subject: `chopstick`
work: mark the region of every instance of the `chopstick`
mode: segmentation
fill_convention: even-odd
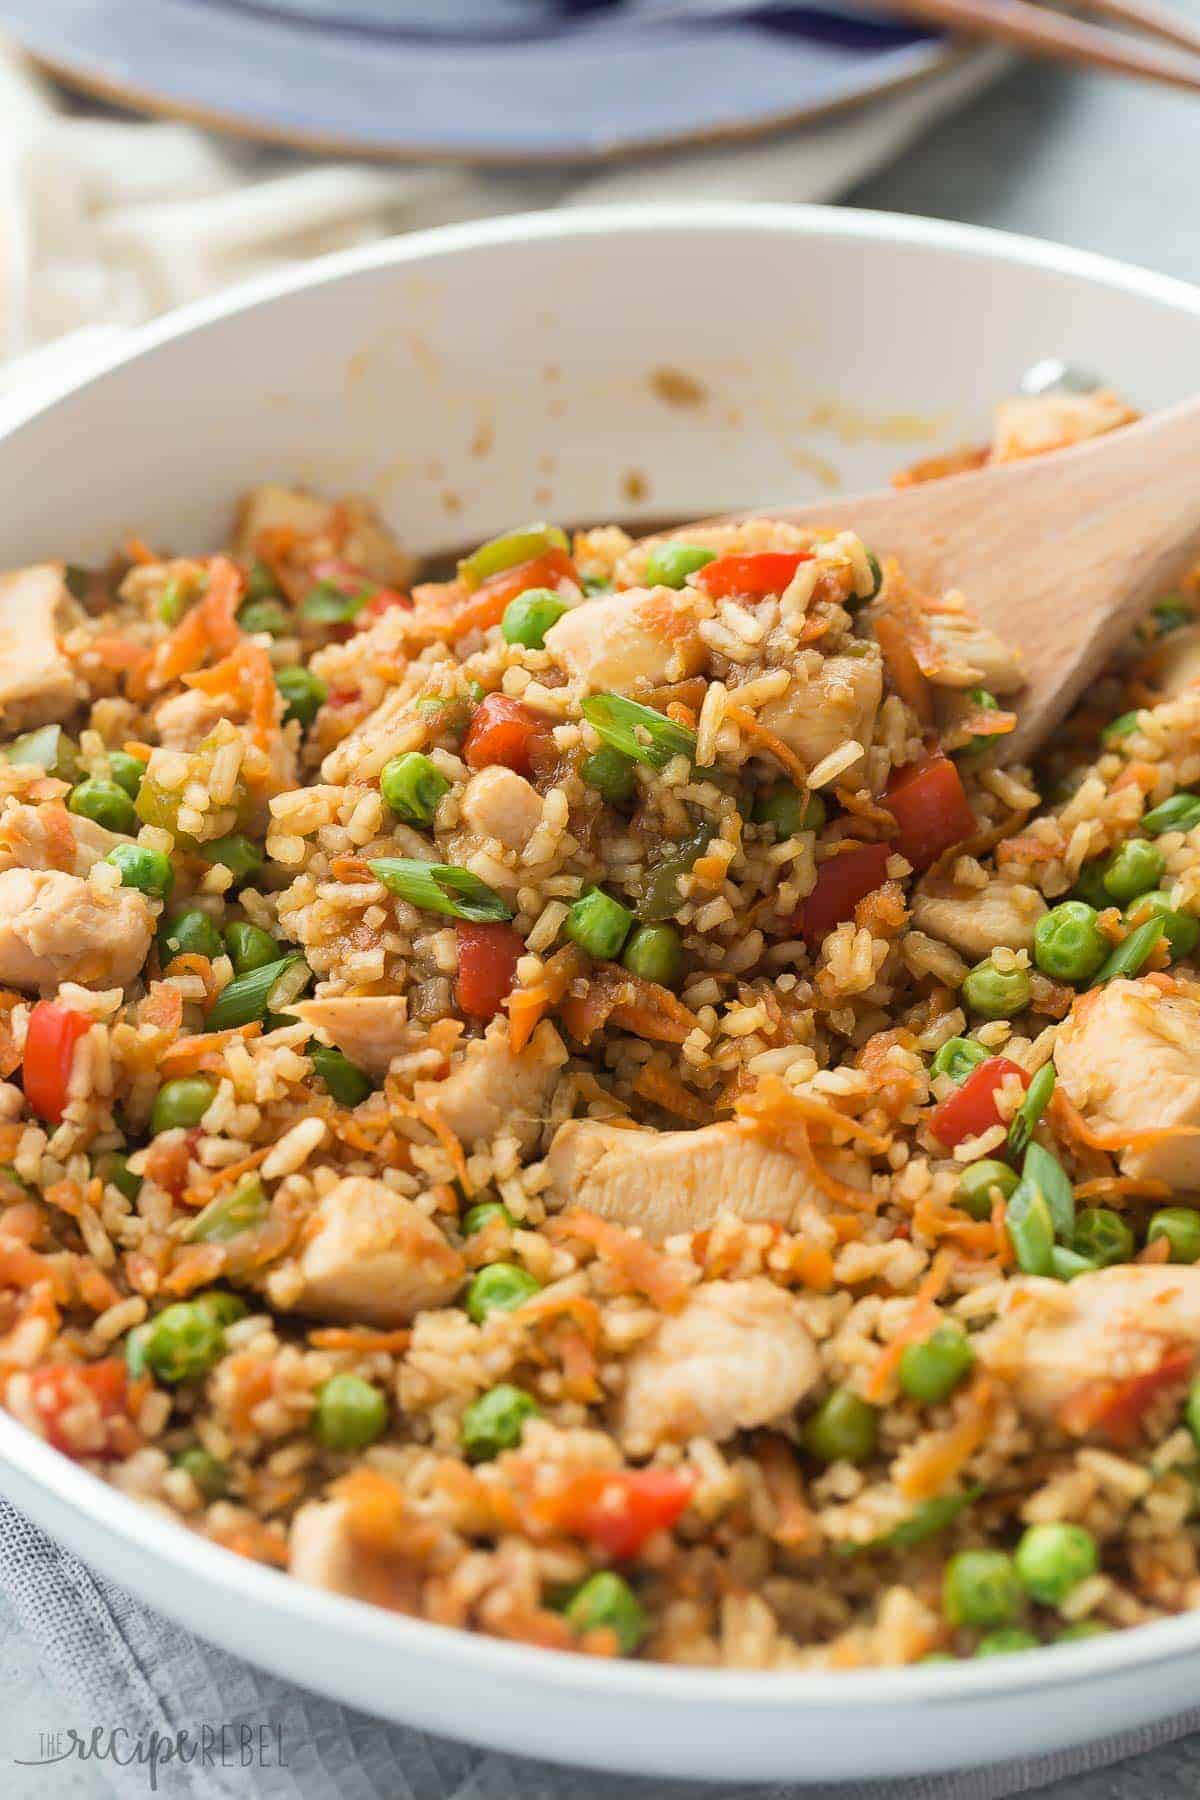
[[[1024,0],[886,0],[886,10],[976,36],[1006,43],[1048,59],[1138,76],[1187,90],[1200,91],[1200,34],[1179,16],[1143,0],[1078,0],[1079,9],[1134,25],[1146,33],[1198,53],[1197,60],[1149,45],[1125,32],[1106,31]]]

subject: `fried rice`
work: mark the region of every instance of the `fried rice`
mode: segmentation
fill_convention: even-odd
[[[227,550],[179,558],[131,540],[103,570],[47,562],[0,579],[0,1399],[22,1424],[123,1492],[228,1549],[316,1585],[437,1622],[553,1648],[708,1666],[839,1669],[1025,1650],[1199,1606],[1200,1320],[1200,625],[1191,621],[1198,580],[1165,599],[1032,770],[1003,763],[1022,688],[1022,662],[954,594],[920,594],[857,538],[753,519],[635,543],[621,530],[525,526],[479,548],[449,582],[424,582],[369,506],[264,486],[242,501]],[[1005,403],[991,447],[920,466],[903,481],[1055,448],[1133,417],[1112,394]]]

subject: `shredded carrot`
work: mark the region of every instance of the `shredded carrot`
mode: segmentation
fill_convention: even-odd
[[[769,1127],[797,1122],[818,1124],[831,1131],[844,1131],[872,1153],[882,1153],[890,1147],[891,1138],[871,1131],[856,1118],[839,1110],[815,1095],[796,1092],[786,1087],[777,1076],[765,1080],[735,1103],[735,1110],[740,1117]]]
[[[1007,1201],[999,1195],[993,1203],[990,1219],[995,1241],[995,1254],[999,1268],[1003,1269],[1015,1260],[1011,1239],[1007,1227]]]
[[[642,1292],[661,1310],[668,1313],[678,1311],[687,1297],[690,1286],[676,1263],[655,1249],[642,1238],[586,1210],[573,1209],[548,1221],[544,1228],[545,1233],[555,1239],[570,1237],[588,1244],[623,1285],[623,1291],[630,1289]]]
[[[144,566],[154,564],[160,560],[141,537],[136,535],[132,535],[126,538],[123,548],[126,556],[131,563]]]
[[[1168,1183],[1157,1179],[1114,1176],[1100,1176],[1075,1185],[1074,1194],[1077,1199],[1105,1198],[1122,1196],[1152,1198],[1166,1198],[1172,1193]]]
[[[156,672],[159,683],[164,685],[199,667],[209,650],[218,657],[229,656],[242,638],[236,615],[243,588],[243,577],[236,564],[226,557],[217,555],[210,563],[208,587],[202,599],[188,610],[181,621],[159,648],[156,659]]]
[[[960,1418],[946,1430],[931,1434],[919,1444],[905,1461],[897,1479],[897,1485],[906,1498],[919,1501],[942,1492],[954,1478],[985,1439],[990,1428],[994,1409],[994,1396],[989,1378],[980,1371],[963,1398]]]
[[[753,1454],[763,1476],[768,1495],[775,1509],[775,1524],[770,1534],[776,1542],[788,1547],[803,1544],[812,1537],[815,1521],[806,1500],[796,1457],[781,1437],[772,1433],[762,1433],[755,1440]]]
[[[139,1022],[151,1025],[158,1030],[171,1035],[177,1033],[182,1023],[183,1011],[183,998],[178,986],[165,982],[153,982],[146,997],[138,1009]]]
[[[469,1196],[474,1191],[468,1170],[467,1161],[461,1142],[448,1125],[435,1104],[419,1102],[414,1097],[397,1101],[397,1110],[423,1124],[434,1136],[447,1154],[465,1194]]]
[[[182,1194],[183,1204],[197,1208],[202,1207],[217,1193],[226,1187],[237,1182],[243,1175],[258,1167],[268,1156],[273,1145],[266,1145],[250,1153],[195,1184]]]
[[[1157,1265],[1169,1262],[1171,1251],[1170,1243],[1165,1234],[1146,1244],[1133,1260],[1140,1264]]]
[[[515,1055],[524,1049],[541,1019],[562,1000],[572,980],[581,973],[586,965],[580,952],[569,944],[549,958],[536,982],[526,988],[514,988],[507,997],[506,1004],[510,1021],[510,1047]]]
[[[124,741],[123,748],[125,753],[147,763],[153,754],[153,747],[141,741],[132,739]]]
[[[311,1330],[308,1334],[308,1341],[316,1349],[367,1354],[377,1353],[400,1354],[406,1350],[411,1340],[411,1332],[405,1328],[388,1330],[365,1327],[328,1327]]]
[[[970,712],[956,722],[958,728],[969,733],[974,737],[986,737],[1010,733],[1016,727],[1017,715],[1011,712],[978,708]]]
[[[793,778],[801,788],[807,784],[808,771],[805,765],[779,737],[762,724],[755,714],[748,709],[732,703],[726,706],[725,717],[740,730],[757,741]]]
[[[835,786],[834,795],[842,811],[853,815],[877,827],[884,837],[894,837],[898,829],[894,815],[865,791],[853,791],[841,786]]]
[[[612,963],[600,964],[588,980],[585,994],[571,996],[561,1007],[562,1020],[571,1034],[585,1044],[610,1018],[617,1027],[654,1042],[683,1043],[697,1023],[696,1018],[668,988],[634,975]]]
[[[243,641],[219,662],[205,669],[185,673],[182,678],[186,685],[215,697],[230,694],[249,715],[253,740],[259,749],[267,751],[277,729],[281,705],[269,655],[260,645]]]
[[[231,1043],[238,1040],[244,1041],[262,1034],[262,1021],[253,1021],[241,1026],[187,1037],[175,1043],[162,1053],[159,1064],[164,1076],[174,1076],[203,1068],[215,1072],[223,1072],[223,1053]]]
[[[994,1254],[996,1245],[995,1228],[992,1220],[976,1221],[957,1207],[941,1208],[928,1193],[917,1202],[913,1212],[913,1229],[923,1237],[934,1239],[947,1238],[980,1260],[986,1260]]]
[[[909,623],[895,611],[884,607],[875,618],[875,634],[895,689],[923,725],[932,724],[933,714],[930,684],[915,655]]]
[[[633,1080],[633,1090],[642,1098],[679,1118],[687,1119],[700,1126],[711,1122],[713,1114],[712,1106],[686,1087],[673,1072],[654,1065],[644,1065]]]
[[[172,958],[164,971],[166,975],[194,974],[202,981],[205,992],[205,1006],[210,1005],[217,993],[216,979],[210,959],[198,953],[181,952]]]
[[[880,1402],[888,1391],[906,1347],[926,1333],[936,1315],[936,1302],[952,1272],[956,1259],[953,1250],[941,1249],[936,1253],[930,1268],[915,1294],[908,1318],[902,1328],[880,1354],[863,1389],[864,1398],[873,1403]]]
[[[1088,1125],[1059,1084],[1054,1090],[1049,1108],[1054,1123],[1061,1122],[1064,1130],[1088,1148],[1106,1151],[1137,1150],[1165,1141],[1172,1141],[1184,1137],[1200,1136],[1200,1126],[1176,1125],[1130,1130],[1119,1128],[1100,1130]]]

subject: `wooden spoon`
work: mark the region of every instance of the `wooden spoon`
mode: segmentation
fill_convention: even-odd
[[[918,589],[934,595],[958,587],[977,616],[1024,655],[1030,681],[1014,700],[1019,725],[1004,741],[1002,760],[1028,760],[1151,604],[1200,552],[1200,401],[1191,401],[1071,448],[906,488],[788,508],[765,508],[766,515],[802,525],[854,529],[877,555],[893,555]]]

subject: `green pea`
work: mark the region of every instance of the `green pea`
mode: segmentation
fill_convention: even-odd
[[[803,831],[819,832],[827,820],[827,808],[820,794],[806,792],[790,783],[779,783],[759,794],[755,801],[753,815],[756,822],[772,827],[780,840],[788,839]]]
[[[465,1299],[466,1312],[474,1323],[481,1325],[490,1312],[515,1310],[540,1290],[541,1284],[521,1266],[507,1262],[498,1262],[478,1271],[469,1284]]]
[[[170,627],[178,624],[184,613],[187,597],[184,587],[179,581],[170,578],[163,588],[156,603],[155,612],[159,621]]]
[[[954,1626],[998,1627],[1014,1624],[1022,1611],[1022,1590],[1014,1563],[1006,1553],[991,1548],[959,1551],[947,1564],[943,1580],[942,1606],[947,1620]]]
[[[317,1391],[311,1426],[314,1435],[325,1448],[335,1451],[347,1451],[365,1448],[377,1440],[387,1426],[387,1402],[380,1390],[359,1376],[348,1373],[339,1373],[330,1378]]]
[[[200,1445],[195,1445],[180,1453],[174,1459],[175,1466],[184,1470],[190,1477],[204,1500],[212,1502],[226,1496],[229,1486],[229,1473],[226,1465]]]
[[[145,773],[146,764],[138,758],[120,750],[108,751],[108,760],[111,777],[126,793],[131,799],[136,800]]]
[[[1168,894],[1159,889],[1139,896],[1126,915],[1126,923],[1139,925],[1151,918],[1160,918],[1173,961],[1190,956],[1200,942],[1200,921],[1192,914],[1174,908]]]
[[[312,1039],[306,1050],[316,1072],[324,1082],[332,1098],[340,1107],[353,1108],[362,1103],[374,1089],[374,1083],[366,1072],[356,1066],[337,1048],[323,1045]]]
[[[1049,1276],[1052,1272],[1052,1252],[1055,1240],[1054,1222],[1048,1203],[1040,1188],[1034,1181],[1023,1177],[1008,1202],[1005,1217],[1005,1226],[1019,1266],[1025,1273]]]
[[[192,1303],[208,1318],[212,1319],[224,1329],[244,1317],[247,1311],[246,1303],[237,1295],[227,1290],[211,1289],[199,1295]]]
[[[1047,1605],[1058,1605],[1084,1580],[1096,1572],[1099,1561],[1097,1544],[1092,1534],[1079,1525],[1071,1523],[1034,1524],[1025,1531],[1017,1547],[1014,1560],[1018,1576],[1025,1589],[1034,1600]]]
[[[207,864],[226,866],[233,876],[235,884],[245,884],[262,869],[263,856],[255,844],[243,834],[234,833],[198,845],[197,853]]]
[[[189,1129],[199,1124],[216,1095],[216,1083],[204,1076],[187,1076],[169,1080],[159,1088],[153,1103],[150,1123],[152,1135],[175,1127]]]
[[[1195,1377],[1189,1387],[1185,1403],[1184,1412],[1185,1421],[1194,1441],[1200,1447],[1200,1377]]]
[[[195,1301],[171,1304],[150,1323],[141,1349],[147,1366],[158,1378],[171,1384],[197,1379],[207,1373],[219,1359],[224,1347],[224,1329],[219,1320]]]
[[[131,1201],[136,1201],[141,1190],[143,1178],[133,1173],[128,1166],[128,1159],[124,1154],[114,1151],[107,1151],[97,1157],[93,1166],[95,1175],[103,1182],[115,1186],[122,1195]]]
[[[3,753],[7,761],[16,766],[38,766],[62,780],[74,782],[79,772],[77,746],[59,724],[52,724],[39,727],[19,736],[6,746]]]
[[[1031,983],[1028,969],[1017,967],[1001,972],[989,957],[976,965],[963,981],[961,992],[964,1002],[971,1011],[987,1020],[1011,1018],[1025,1009],[1031,997]]]
[[[636,785],[634,760],[612,746],[602,745],[598,750],[587,757],[580,768],[580,775],[585,783],[598,791],[604,800],[613,805],[624,804],[632,798]]]
[[[552,590],[544,588],[529,588],[508,603],[501,621],[501,633],[506,642],[538,650],[544,648],[545,635],[568,609],[567,604]]]
[[[614,1631],[621,1655],[633,1655],[648,1632],[648,1623],[644,1610],[626,1580],[612,1571],[601,1571],[588,1578],[575,1592],[565,1608],[565,1618],[579,1636],[602,1627]]]
[[[251,567],[247,575],[245,591],[246,601],[250,603],[256,602],[279,595],[280,591],[275,575],[268,565],[257,560]]]
[[[515,1221],[508,1208],[498,1201],[478,1202],[467,1210],[460,1222],[461,1235],[466,1238],[474,1235],[496,1220],[502,1220],[508,1228],[515,1226]]]
[[[977,1643],[974,1654],[977,1658],[1016,1653],[1039,1648],[1041,1642],[1031,1631],[1017,1627],[1007,1627],[985,1634]]]
[[[429,757],[420,752],[413,751],[404,753],[390,760],[383,769],[380,780],[381,796],[393,812],[413,824],[427,826],[433,822],[438,804],[451,785]]]
[[[192,908],[175,915],[160,927],[158,937],[160,960],[164,966],[177,955],[183,954],[204,956],[211,961],[222,954],[223,946],[221,936],[209,914],[198,908]]]
[[[137,829],[137,817],[131,797],[117,782],[105,779],[88,777],[75,787],[68,798],[68,808],[72,813],[89,819],[108,830],[131,836]]]
[[[1141,820],[1140,830],[1153,837],[1169,832],[1177,831],[1188,832],[1200,821],[1200,796],[1186,792],[1178,792],[1146,813]]]
[[[538,1414],[539,1409],[533,1398],[523,1390],[507,1383],[501,1383],[479,1396],[465,1408],[461,1421],[460,1438],[464,1452],[470,1461],[492,1460],[503,1451],[516,1448],[521,1441],[526,1421]]]
[[[671,924],[638,925],[632,932],[625,946],[621,959],[625,968],[638,977],[668,987],[676,983],[682,971],[684,958],[683,946],[679,931]]]
[[[252,1173],[238,1183],[231,1193],[217,1196],[195,1216],[184,1233],[187,1242],[226,1243],[261,1224],[269,1213],[269,1204],[261,1179]]]
[[[1100,1620],[1084,1619],[1065,1627],[1056,1633],[1054,1643],[1059,1644],[1082,1641],[1110,1634],[1111,1628]]]
[[[1110,908],[1112,903],[1104,884],[1104,864],[1100,859],[1083,864],[1072,893],[1072,899],[1089,905],[1098,913]]]
[[[1142,893],[1156,888],[1164,872],[1165,862],[1163,855],[1156,847],[1142,839],[1130,839],[1115,849],[1104,868],[1103,885],[1111,900],[1123,906],[1134,900]]]
[[[704,547],[680,541],[668,541],[654,547],[646,558],[643,570],[643,582],[646,587],[663,586],[678,590],[683,588],[688,576],[716,559],[716,552]]]
[[[1140,714],[1138,710],[1131,710],[1115,718],[1101,733],[1101,742],[1108,746],[1132,734],[1137,728]]]
[[[1190,1207],[1176,1206],[1157,1210],[1150,1219],[1147,1231],[1147,1244],[1152,1243],[1161,1238],[1167,1241],[1170,1252],[1169,1260],[1175,1263],[1192,1264],[1200,1260],[1200,1211]]]
[[[878,1436],[878,1411],[846,1387],[832,1391],[808,1421],[803,1432],[804,1447],[816,1459],[827,1465],[842,1460],[858,1464],[866,1461],[874,1451]]]
[[[1069,900],[1059,904],[1039,919],[1034,934],[1034,958],[1038,968],[1053,979],[1061,981],[1089,981],[1105,960],[1112,946],[1098,927],[1098,913],[1091,905],[1079,900]]]
[[[1102,1268],[1132,1261],[1134,1242],[1132,1231],[1120,1215],[1107,1208],[1089,1208],[1080,1212],[1077,1219],[1071,1247],[1079,1254],[1090,1258]]]
[[[930,1070],[931,1076],[948,1075],[956,1085],[961,1085],[974,1068],[988,1059],[989,1053],[983,1046],[974,1040],[955,1037],[943,1044],[933,1057]]]
[[[907,1396],[922,1403],[937,1403],[948,1397],[967,1375],[974,1363],[974,1351],[964,1332],[950,1325],[941,1325],[923,1342],[906,1344],[902,1354],[899,1367],[899,1386]]]
[[[286,635],[292,622],[290,613],[279,599],[267,598],[244,603],[238,614],[238,623],[246,634],[266,634],[275,639]]]
[[[1018,1174],[1005,1163],[992,1159],[983,1159],[966,1167],[960,1177],[956,1197],[957,1203],[975,1219],[985,1219],[991,1216],[994,1194],[997,1189],[1006,1201],[1018,1187]]]
[[[163,853],[137,843],[116,845],[102,860],[117,868],[120,873],[122,886],[132,888],[158,900],[165,900],[174,884],[174,874],[169,858]]]
[[[223,935],[224,945],[232,963],[235,975],[240,976],[280,959],[280,945],[266,930],[246,921],[234,921],[225,928]]]
[[[599,959],[613,959],[619,954],[633,923],[634,913],[599,888],[591,887],[571,906],[565,925],[566,935],[589,955]]]
[[[326,683],[309,669],[302,667],[287,667],[275,671],[276,684],[285,703],[284,721],[297,720],[303,729],[308,729],[329,694]]]

